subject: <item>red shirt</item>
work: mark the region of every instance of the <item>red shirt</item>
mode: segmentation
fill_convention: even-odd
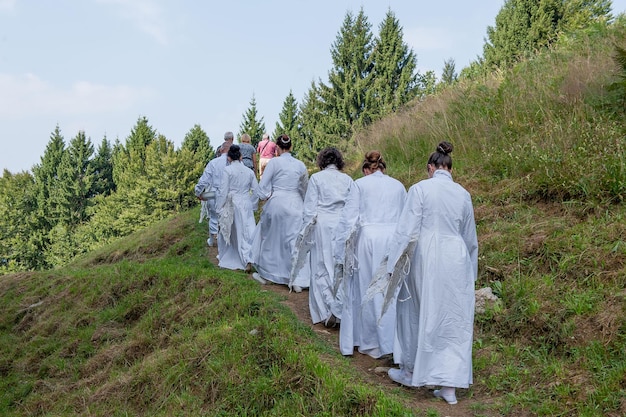
[[[259,152],[260,158],[264,158],[268,159],[272,158],[275,154],[276,147],[276,143],[269,140],[263,140],[257,144],[257,150],[258,154]]]

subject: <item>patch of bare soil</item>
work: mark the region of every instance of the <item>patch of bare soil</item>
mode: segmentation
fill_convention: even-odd
[[[497,414],[487,410],[489,399],[483,400],[478,400],[469,397],[469,390],[457,389],[458,404],[449,406],[445,401],[433,397],[432,390],[424,387],[416,388],[403,387],[390,379],[387,374],[387,369],[394,366],[392,359],[375,359],[367,355],[362,354],[355,350],[354,354],[349,358],[352,364],[362,376],[363,380],[379,386],[383,389],[402,389],[414,393],[408,405],[414,408],[417,413],[424,410],[436,410],[439,416],[454,417],[465,417],[477,415],[488,416]],[[290,292],[287,286],[268,283],[260,286],[264,289],[272,291],[285,297],[284,304],[289,307],[300,321],[310,326],[313,331],[339,351],[339,327],[333,328],[327,328],[322,324],[312,324],[308,302],[309,293],[307,289],[300,293]],[[216,264],[217,248],[212,247],[208,250],[211,261]],[[476,412],[472,410],[472,405],[482,405],[475,408]]]

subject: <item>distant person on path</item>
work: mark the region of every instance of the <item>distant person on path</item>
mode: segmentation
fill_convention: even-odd
[[[375,150],[366,153],[362,165],[363,177],[355,181],[347,200],[336,231],[335,254],[335,262],[340,265],[344,275],[342,285],[345,289],[344,304],[340,330],[340,350],[343,355],[352,355],[356,346],[360,353],[376,358],[393,353],[396,318],[395,303],[382,315],[383,297],[379,292],[371,301],[363,302],[366,292],[373,277],[388,250],[391,238],[391,231],[395,230],[404,205],[407,193],[403,183],[385,174],[387,165],[380,152]]]
[[[456,388],[467,388],[473,383],[472,364],[472,351],[475,293],[474,287],[477,278],[478,246],[473,206],[470,194],[452,179],[452,144],[442,141],[430,156],[427,163],[428,179],[420,181],[409,189],[406,201],[397,226],[392,236],[386,271],[392,282],[398,282],[393,278],[408,267],[408,274],[401,284],[397,300],[397,346],[394,350],[394,359],[401,369],[392,368],[388,372],[391,379],[406,386],[441,386],[432,393],[450,404],[457,404]],[[396,290],[391,284],[387,292]]]
[[[226,131],[224,135],[224,142],[229,142],[231,146],[232,145],[234,141],[234,136],[233,132],[229,131]],[[221,155],[222,154],[221,149],[221,145],[219,145],[216,150],[216,156],[218,159]]]
[[[218,194],[223,171],[227,164],[227,153],[232,143],[225,140],[219,148],[221,153],[219,157],[212,159],[206,166],[203,173],[195,187],[194,192],[197,197],[202,200],[204,199],[202,196],[205,191],[212,193],[216,196]],[[216,209],[216,202],[215,197],[208,199],[209,217],[209,237],[206,243],[210,246],[217,246],[218,220]]]
[[[257,166],[256,151],[255,147],[251,143],[251,137],[247,133],[243,133],[241,137],[239,146],[242,158],[242,164],[254,171],[256,177],[257,170]]]
[[[291,155],[292,141],[288,135],[281,135],[276,140],[278,156],[269,161],[258,187],[258,195],[260,199],[266,201],[254,233],[251,250],[252,263],[257,272],[253,273],[253,278],[263,284],[268,280],[278,284],[289,285],[295,241],[302,225],[303,202],[307,187],[308,179],[308,173],[305,164]],[[292,283],[297,287],[292,287],[295,291],[309,286],[309,275],[303,273],[301,278]]]
[[[262,178],[263,173],[268,162],[275,156],[277,149],[276,143],[272,141],[269,135],[265,133],[262,139],[257,146],[257,151],[259,155],[259,178]]]
[[[235,270],[249,270],[249,258],[251,240],[256,225],[254,215],[259,200],[256,194],[258,185],[255,172],[244,166],[242,162],[242,156],[238,145],[231,145],[227,154],[228,164],[224,169],[216,199],[216,210],[219,216],[218,253],[219,267]]]
[[[295,279],[306,261],[305,254],[310,253],[310,267],[309,304],[311,317],[313,324],[323,322],[328,327],[333,327],[342,320],[343,290],[336,291],[335,283],[333,253],[333,237],[347,198],[353,184],[352,177],[342,172],[344,162],[341,152],[332,146],[324,149],[318,153],[317,162],[320,171],[310,177],[304,201],[303,224],[298,238],[292,274]]]

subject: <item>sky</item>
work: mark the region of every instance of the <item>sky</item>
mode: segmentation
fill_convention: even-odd
[[[237,132],[253,97],[268,132],[272,134],[285,99],[291,90],[299,104],[314,81],[327,81],[332,64],[330,51],[347,13],[357,14],[362,8],[371,25],[374,37],[388,10],[392,11],[403,29],[404,40],[417,56],[417,70],[421,73],[431,70],[439,76],[446,60],[454,60],[457,73],[481,56],[488,26],[495,26],[495,18],[506,0],[432,0],[231,0],[227,1],[161,0],[0,0],[0,174],[4,168],[13,173],[29,170],[40,162],[53,131],[58,125],[67,144],[82,130],[97,149],[105,136],[112,144],[118,138],[123,144],[140,117],[146,117],[153,128],[179,147],[185,135],[197,124],[207,133],[213,146],[220,144],[226,131]],[[613,15],[626,11],[626,0],[613,0]]]

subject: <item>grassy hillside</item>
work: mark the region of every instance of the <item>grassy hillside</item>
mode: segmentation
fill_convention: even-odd
[[[70,267],[50,272],[9,275],[0,280],[0,415],[26,416],[45,415],[144,415],[148,416],[197,415],[406,415],[407,410],[398,398],[358,381],[359,377],[343,358],[298,321],[272,291],[260,291],[258,284],[244,274],[220,270],[210,263],[206,251],[206,227],[197,223],[197,209],[151,227],[81,259]]]
[[[535,415],[626,416],[626,175],[624,156],[626,129],[623,106],[607,86],[618,79],[619,70],[612,58],[615,44],[626,46],[626,31],[622,22],[609,28],[602,26],[562,41],[555,50],[488,79],[462,82],[381,122],[359,136],[351,161],[358,161],[366,150],[381,149],[389,163],[389,172],[409,186],[425,177],[427,156],[442,139],[455,145],[453,177],[473,194],[480,243],[479,286],[491,286],[501,301],[476,318],[474,353],[474,385],[464,400],[472,405],[463,410],[475,416],[520,416]],[[3,276],[0,284],[0,415],[49,415],[385,415],[444,416],[434,408],[410,408],[409,390],[388,390],[365,384],[350,363],[291,315],[272,291],[260,292],[258,285],[241,273],[221,271],[208,262],[205,249],[206,232],[194,211],[157,224],[55,271]]]
[[[401,179],[407,186],[426,177],[425,162],[438,142],[445,139],[455,144],[453,177],[473,193],[480,245],[478,286],[491,286],[502,300],[490,311],[476,318],[474,396],[485,394],[500,396],[498,410],[504,415],[547,415],[626,416],[626,167],[626,123],[623,93],[609,88],[624,75],[614,61],[615,45],[626,46],[624,20],[611,27],[600,25],[576,36],[562,39],[554,50],[487,79],[458,84],[373,127],[358,138],[359,153],[379,147],[388,159],[391,174]]]

